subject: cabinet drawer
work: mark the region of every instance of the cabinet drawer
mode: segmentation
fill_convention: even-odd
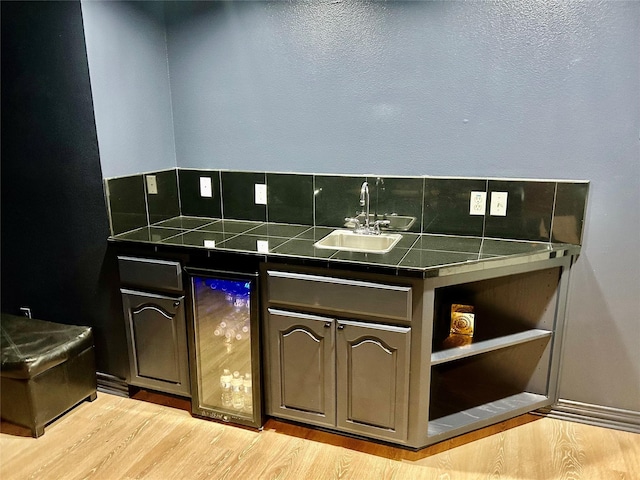
[[[120,279],[122,285],[171,291],[183,291],[182,272],[180,262],[122,256],[118,256]]]
[[[268,298],[270,303],[284,306],[301,307],[331,312],[336,312],[341,315],[364,315],[370,317],[380,317],[407,322],[411,321],[411,287],[390,285],[364,281],[287,272],[267,270]]]

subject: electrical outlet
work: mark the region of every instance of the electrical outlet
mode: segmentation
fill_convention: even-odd
[[[147,191],[148,194],[158,194],[156,175],[146,175]]]
[[[491,192],[490,216],[506,216],[507,212],[507,204],[508,192]]]
[[[269,244],[267,240],[257,240],[256,243],[256,248],[259,253],[269,253]]]
[[[215,240],[204,240],[204,244],[203,242],[205,248],[212,249],[216,247],[216,243]]]
[[[470,208],[469,215],[484,215],[486,210],[486,192],[482,191],[472,191],[470,195]]]
[[[267,186],[264,184],[255,184],[255,204],[259,204],[266,205],[267,203]]]
[[[201,197],[206,197],[210,198],[213,196],[212,189],[212,185],[211,178],[209,177],[200,177],[200,193]]]

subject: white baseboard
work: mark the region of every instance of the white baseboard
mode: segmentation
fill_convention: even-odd
[[[587,424],[627,431],[635,433],[640,433],[640,412],[590,404],[568,400],[560,399],[557,403],[549,407],[541,409],[536,412],[552,418],[574,421]]]

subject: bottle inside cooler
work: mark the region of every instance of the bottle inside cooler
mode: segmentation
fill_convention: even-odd
[[[251,373],[246,373],[244,377],[243,385],[244,401],[244,407],[245,411],[251,412],[253,408],[253,391]]]
[[[222,406],[227,407],[231,407],[232,403],[232,375],[229,369],[224,369],[222,374],[220,378],[220,384],[222,392],[221,395],[221,400]]]
[[[235,410],[242,410],[244,407],[244,395],[243,382],[244,380],[237,370],[233,374],[233,378],[231,383],[232,391],[232,405]]]

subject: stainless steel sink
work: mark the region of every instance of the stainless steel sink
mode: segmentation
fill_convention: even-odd
[[[399,234],[381,234],[377,235],[369,234],[360,234],[350,230],[335,230],[331,233],[315,243],[314,246],[318,248],[370,253],[376,253],[381,254],[389,252],[398,242],[403,236]]]

